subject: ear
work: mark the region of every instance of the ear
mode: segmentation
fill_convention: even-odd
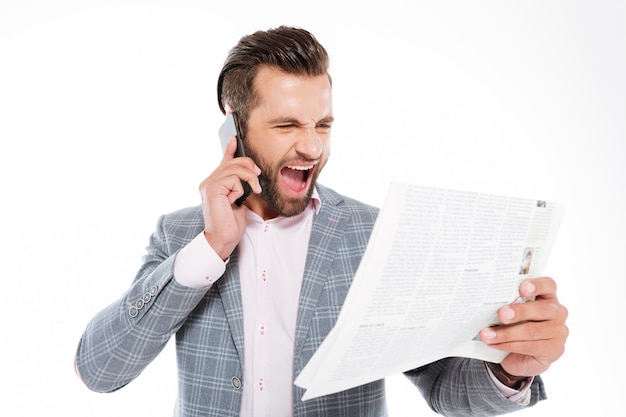
[[[234,110],[230,104],[229,103],[225,103],[225,109],[227,113],[231,113],[235,111]]]

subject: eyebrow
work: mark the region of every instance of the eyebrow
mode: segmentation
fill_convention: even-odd
[[[292,117],[279,117],[272,119],[267,122],[269,124],[293,124],[302,125],[307,123],[303,123],[297,119]],[[330,116],[327,116],[315,122],[316,124],[323,123],[331,123],[334,121],[334,117]]]

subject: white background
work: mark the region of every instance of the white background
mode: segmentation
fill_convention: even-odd
[[[333,129],[333,155],[320,182],[369,203],[381,205],[390,180],[559,201],[568,207],[547,271],[560,283],[560,300],[569,307],[571,332],[565,355],[545,375],[550,400],[517,415],[613,415],[622,409],[624,329],[622,303],[624,292],[626,141],[626,5],[619,1],[360,1],[344,6],[339,2],[245,1],[217,3],[210,1],[52,1],[4,0],[0,5],[0,278],[0,316],[3,324],[0,348],[0,415],[104,416],[171,415],[177,385],[172,345],[137,380],[114,394],[94,394],[81,385],[72,371],[73,354],[87,320],[128,288],[158,215],[181,207],[198,204],[197,186],[221,159],[217,131],[222,119],[215,100],[215,81],[228,50],[242,35],[282,24],[299,25],[313,32],[331,53],[336,123]],[[400,376],[388,379],[390,416],[427,415],[431,413],[418,393]]]

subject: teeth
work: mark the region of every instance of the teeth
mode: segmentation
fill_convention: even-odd
[[[288,166],[289,169],[295,170],[304,171],[312,169],[312,167],[310,166],[306,167],[298,166]]]

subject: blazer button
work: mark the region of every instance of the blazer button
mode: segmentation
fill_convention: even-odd
[[[238,377],[234,376],[231,380],[232,386],[237,390],[241,388],[241,381]]]
[[[135,317],[138,315],[139,311],[136,306],[131,306],[129,309],[129,315],[134,318]]]

